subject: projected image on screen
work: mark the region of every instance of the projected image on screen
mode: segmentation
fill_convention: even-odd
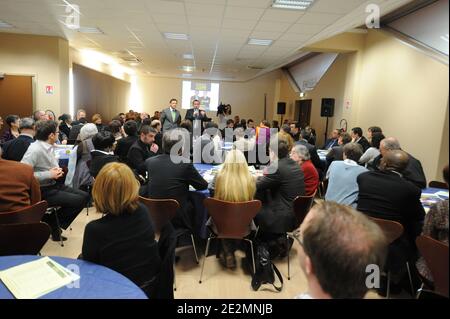
[[[182,109],[188,109],[192,108],[193,100],[200,100],[200,107],[206,111],[216,111],[219,104],[219,83],[198,82],[192,81],[183,81],[182,104]]]

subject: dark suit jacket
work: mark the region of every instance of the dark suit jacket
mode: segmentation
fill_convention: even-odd
[[[148,158],[158,155],[151,151],[149,146],[144,143],[138,138],[136,142],[130,147],[127,157],[127,162],[130,167],[135,170],[137,174],[145,176],[146,168],[145,162]]]
[[[409,154],[409,161],[408,165],[403,173],[404,178],[420,188],[423,189],[427,187],[427,183],[425,175],[420,161],[413,157],[413,156]],[[378,170],[379,165],[382,157],[381,153],[379,156],[375,158],[371,165],[370,164],[369,169],[374,170]]]
[[[148,281],[159,273],[161,264],[157,243],[155,239],[154,229],[146,207],[139,203],[138,209],[131,213],[124,213],[118,216],[108,214],[101,219],[90,222],[85,228],[82,251],[82,255],[83,259],[112,269],[127,277],[139,286]]]
[[[20,162],[22,159],[30,144],[34,142],[34,139],[29,136],[23,135],[21,135],[17,138],[9,141],[2,145],[3,153],[2,157],[7,160],[10,160]]]
[[[176,109],[176,118],[174,122],[172,116],[171,112],[170,107],[165,109],[161,112],[161,119],[160,119],[162,126],[162,131],[165,132],[165,131],[179,127],[179,126],[181,122],[181,116],[180,112]]]
[[[10,212],[21,209],[34,204],[41,200],[40,185],[34,176],[33,168],[29,165],[12,161],[4,160],[0,158],[0,212]]]
[[[145,162],[149,178],[147,194],[148,198],[161,199],[174,199],[178,201],[180,205],[180,209],[177,214],[176,218],[172,222],[176,228],[183,228],[192,229],[193,222],[189,216],[192,207],[188,200],[189,188],[189,184],[198,190],[203,190],[207,189],[208,184],[198,172],[195,168],[192,163],[176,163],[172,162],[170,155],[164,154],[149,159]],[[181,161],[181,157],[176,156],[176,161]]]
[[[341,145],[339,146],[333,147],[328,153],[326,157],[327,165],[327,167],[329,167],[333,161],[342,161],[343,159],[343,145]]]
[[[305,195],[304,175],[299,165],[289,158],[285,158],[278,161],[278,168],[274,174],[269,174],[259,178],[256,183],[257,189],[257,198],[263,202],[263,206],[256,218],[256,220],[262,231],[279,234],[291,231],[298,226],[292,208],[293,202],[296,197],[300,195]]]
[[[370,149],[370,144],[367,139],[366,139],[363,135],[357,143],[361,145],[363,148],[363,154],[369,147]]]
[[[321,148],[327,150],[334,147],[338,146],[338,139],[328,139],[325,143],[323,147]]]
[[[321,180],[323,176],[325,168],[324,165],[320,159],[318,155],[317,150],[315,146],[308,143],[307,141],[300,139],[296,144],[302,145],[306,146],[310,154],[311,160],[318,172]]]
[[[189,109],[186,113],[185,118],[186,120],[190,120],[193,124],[193,128],[194,126],[194,121],[196,120],[200,120],[201,122],[201,135],[203,132],[204,124],[205,122],[209,122],[213,119],[207,117],[206,111],[203,117],[202,115],[201,115],[199,110],[199,113],[196,117],[194,114],[194,109]]]
[[[119,158],[118,156],[110,155],[105,154],[96,150],[95,150],[91,152],[91,160],[89,170],[92,177],[96,178],[98,174],[103,167],[105,165],[109,163],[115,162],[119,162]]]
[[[127,158],[129,150],[134,143],[138,140],[138,136],[127,136],[117,141],[117,144],[115,149],[115,153],[119,158],[121,162],[126,163],[127,163]]]
[[[417,250],[415,244],[415,240],[422,230],[425,213],[420,201],[421,190],[394,172],[380,171],[369,171],[358,176],[357,181],[359,188],[358,204],[357,209],[362,212],[372,217],[396,221],[403,225],[405,232],[401,237],[390,245],[386,265],[393,273],[394,277],[399,278],[405,267],[406,261],[414,261],[417,257]]]
[[[60,132],[64,133],[68,139],[69,135],[70,137],[70,132],[71,128],[69,128],[69,126],[65,123],[63,123],[59,125],[59,128]]]
[[[73,125],[70,131],[68,138],[70,140],[77,140],[81,129],[84,125],[85,124],[76,124],[78,125]]]

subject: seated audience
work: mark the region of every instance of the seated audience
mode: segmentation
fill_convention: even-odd
[[[70,131],[72,127],[72,123],[71,116],[68,114],[62,114],[58,119],[60,122],[59,128],[60,132],[64,134],[68,139],[70,135]]]
[[[382,134],[383,133],[381,128],[376,126],[373,126],[368,128],[367,137],[367,138],[370,143],[373,136],[373,134],[378,133]]]
[[[129,120],[124,123],[123,127],[126,137],[123,138],[117,141],[117,144],[115,150],[115,155],[119,156],[120,161],[123,163],[127,163],[127,158],[128,152],[132,145],[138,140],[138,135],[137,124],[134,120]]]
[[[424,236],[428,236],[434,239],[442,242],[448,245],[449,241],[449,200],[447,199],[434,204],[431,208],[430,211],[426,214],[423,227],[422,234]],[[427,266],[423,257],[420,257],[416,264],[418,270],[421,275],[428,281],[427,285],[431,285],[434,281],[432,277],[431,273]],[[449,166],[447,165],[443,171],[443,176],[445,181],[448,187],[449,181]]]
[[[41,121],[36,124],[36,141],[30,145],[21,162],[31,165],[34,171],[34,175],[38,180],[40,184],[42,199],[47,201],[50,207],[59,206],[61,207],[58,213],[61,228],[67,229],[80,212],[85,208],[88,201],[89,195],[82,191],[71,188],[56,182],[58,180],[64,176],[64,171],[60,168],[54,152],[54,147],[58,134],[58,124],[54,121]],[[52,239],[55,241],[60,241],[61,231],[56,225],[56,220],[54,215],[53,219],[48,221],[52,231]]]
[[[94,148],[92,141],[92,137],[96,135],[98,132],[96,125],[92,123],[89,123],[81,127],[80,133],[78,135],[80,141],[77,146],[77,159],[76,166],[73,178],[72,186],[76,189],[80,189],[86,191],[92,186],[93,179],[89,171],[88,163],[90,162],[91,158],[91,152]]]
[[[366,217],[350,207],[331,202],[320,201],[309,211],[295,236],[300,244],[300,265],[306,277],[309,291],[296,297],[296,299],[363,299],[369,289],[366,283],[368,278],[367,265],[378,265],[381,269],[386,258],[387,242],[383,232],[377,225]]]
[[[316,141],[317,137],[316,134],[315,129],[311,128],[309,125],[305,127],[305,131],[309,133],[309,138],[307,139],[308,143],[314,146],[316,145]]]
[[[189,187],[190,185],[199,190],[207,189],[208,184],[198,172],[191,162],[182,157],[183,149],[173,149],[171,148],[181,146],[184,133],[181,129],[174,129],[163,133],[163,152],[164,154],[147,159],[145,164],[149,179],[147,191],[147,197],[154,199],[174,199],[179,202],[180,208],[176,217],[171,221],[175,228],[189,229],[193,230],[193,222],[190,217],[192,209],[192,204],[188,201]]]
[[[289,157],[289,151],[287,143],[282,140],[278,140],[278,150],[275,149],[276,143],[270,143],[270,165],[266,170],[263,176],[258,178],[256,183],[257,191],[256,198],[262,201],[263,207],[256,217],[257,224],[260,228],[262,238],[267,241],[272,242],[277,242],[276,246],[279,250],[278,255],[285,256],[288,250],[285,234],[287,232],[293,231],[297,224],[295,216],[293,213],[293,202],[296,197],[305,195],[304,175],[298,164]]]
[[[115,141],[114,137],[111,132],[105,130],[96,134],[92,139],[94,149],[91,153],[91,159],[89,170],[92,177],[96,178],[101,169],[107,164],[113,162],[119,162],[118,156],[113,155],[112,149],[113,149]]]
[[[290,132],[290,126],[286,124],[283,124],[278,134],[278,136],[279,138],[284,140],[287,142],[289,149],[289,151],[292,150],[292,149],[294,145],[294,140],[291,135]]]
[[[330,150],[326,156],[327,166],[329,167],[333,161],[342,161],[343,159],[343,149],[344,145],[349,143],[352,142],[352,138],[351,138],[350,134],[344,132],[340,134],[338,141],[339,146],[334,147]]]
[[[300,123],[296,122],[290,124],[290,133],[292,136],[295,142],[298,142],[300,138]]]
[[[402,224],[405,231],[402,237],[396,241],[391,245],[388,260],[392,274],[392,280],[394,284],[398,284],[406,272],[405,262],[414,263],[417,257],[415,242],[416,237],[421,234],[425,214],[424,209],[420,201],[421,194],[421,190],[417,187],[403,178],[403,174],[408,165],[409,157],[406,152],[399,150],[393,150],[385,153],[380,164],[380,170],[367,172],[358,176],[357,181],[359,188],[359,192],[357,209],[362,212],[372,217],[396,221]]]
[[[35,124],[32,118],[22,118],[20,122],[20,127],[19,127],[21,134],[17,138],[10,141],[2,145],[3,151],[3,159],[10,160],[20,162],[27,150],[30,144],[34,142],[35,130]]]
[[[272,126],[271,126],[272,128],[277,130],[278,132],[280,131],[279,122],[277,120],[273,120],[272,122]]]
[[[47,121],[49,119],[48,116],[45,111],[40,110],[36,110],[33,114],[33,118],[35,122],[40,121]]]
[[[87,224],[84,233],[81,257],[85,260],[110,268],[120,273],[141,287],[152,280],[160,272],[161,262],[152,222],[146,207],[139,202],[139,185],[129,167],[120,163],[107,164],[97,177],[92,190],[93,199],[97,212],[105,214],[103,217]]]
[[[149,126],[142,126],[140,130],[140,135],[136,142],[131,146],[128,152],[127,159],[128,164],[138,175],[145,176],[146,170],[145,161],[149,158],[157,155],[158,149],[158,145],[154,142],[156,134],[156,130]]]
[[[418,187],[422,189],[426,188],[427,184],[425,175],[420,161],[412,156],[411,154],[407,153],[409,157],[408,165],[403,173],[403,177]],[[384,139],[380,142],[380,155],[376,157],[373,161],[371,165],[369,165],[369,169],[373,169],[378,170],[381,160],[386,153],[392,150],[402,150],[399,141],[393,137],[388,138]]]
[[[362,155],[362,147],[356,143],[348,143],[343,148],[344,152],[343,157],[344,161],[336,161],[332,162],[327,172],[328,186],[325,198],[326,201],[333,201],[345,205],[356,207],[358,196],[358,190],[357,177],[368,170],[362,166],[358,165],[358,161]]]
[[[97,127],[98,132],[100,132],[104,130],[106,126],[102,124],[102,119],[101,115],[97,113],[92,116],[92,123],[94,123]]]
[[[363,153],[364,152],[370,147],[370,145],[367,139],[363,136],[363,132],[361,128],[360,127],[356,127],[352,129],[351,132],[352,141],[357,143],[361,145],[363,149]]]
[[[5,120],[9,128],[5,131],[3,135],[0,139],[0,144],[2,144],[14,139],[18,137],[20,133],[19,131],[20,119],[17,115],[8,115]]]
[[[270,142],[271,134],[270,129],[271,127],[269,121],[265,120],[263,120],[257,128],[256,126],[256,143],[259,145],[265,144],[269,144]]]
[[[158,120],[153,120],[151,123],[151,127],[153,127],[156,131],[157,132],[155,136],[155,142],[158,146],[158,154],[162,154],[162,131],[161,133],[162,127],[161,122]],[[182,122],[181,124],[183,124]]]
[[[256,190],[255,178],[250,173],[246,160],[243,153],[238,150],[232,150],[227,155],[223,166],[214,179],[214,198],[224,201],[237,203],[240,202],[247,202],[253,200]],[[233,240],[221,239],[222,248],[219,255],[221,263],[227,268],[236,268],[236,261],[234,253],[235,249]],[[211,226],[213,231],[218,232],[210,219],[207,224]],[[254,231],[256,228],[253,224],[249,226],[249,234],[250,232],[250,226],[252,226]]]
[[[340,131],[339,129],[334,129],[336,130],[333,130],[330,137],[325,143],[322,148],[322,149],[327,150],[329,150],[339,145],[338,142]]]
[[[245,136],[246,133],[242,127],[238,127],[235,131],[236,140],[234,143],[234,148],[242,152],[248,160],[248,153],[253,151],[255,147],[255,137],[251,137]]]
[[[306,131],[307,130],[302,130],[298,141],[295,145],[304,145],[308,149],[312,163],[313,163],[319,175],[321,181],[323,178],[325,168],[325,164],[321,161],[316,148],[315,146],[308,143],[308,139],[310,138],[310,132]]]
[[[246,129],[254,130],[255,129],[254,122],[252,119],[248,119],[247,122]]]
[[[122,123],[118,120],[114,120],[112,121],[111,121],[106,129],[110,131],[113,135],[116,142],[124,137]]]
[[[1,158],[2,154],[2,148],[0,148],[0,213],[12,212],[26,207],[35,204],[41,200],[40,188],[39,183],[34,176],[33,169],[28,165],[16,162],[16,161],[5,160]]]
[[[304,175],[305,191],[305,196],[311,196],[315,194],[317,189],[319,185],[319,175],[316,169],[310,159],[310,155],[308,150],[306,146],[302,145],[295,145],[292,149],[290,154],[290,158],[300,165]]]
[[[220,131],[222,139],[227,139],[227,141],[231,140],[233,138],[231,137],[234,131],[234,125],[235,123],[233,119],[228,119],[226,122],[226,126],[224,129]],[[227,135],[228,133],[228,137]]]
[[[84,119],[83,124],[86,123],[87,123],[86,118],[87,118],[86,114],[87,114],[85,110],[83,109],[78,109],[76,115],[76,117],[75,121],[72,122],[72,126],[78,125],[81,124],[81,119]]]
[[[70,129],[70,133],[68,137],[68,140],[72,142],[81,141],[79,135],[82,128],[87,122],[86,118],[81,118],[77,121],[72,123],[72,128]],[[78,124],[73,124],[76,123]]]
[[[375,158],[380,155],[380,151],[379,150],[381,141],[386,138],[385,137],[382,133],[374,133],[371,137],[371,147],[365,151],[365,152],[361,158],[360,158],[359,162],[361,165],[365,165],[366,167],[372,164]]]
[[[193,159],[194,163],[218,164],[222,162],[222,157],[220,147],[220,132],[218,126],[215,122],[208,122],[203,133],[201,137],[196,139],[193,146]]]

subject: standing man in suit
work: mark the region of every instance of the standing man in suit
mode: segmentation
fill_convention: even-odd
[[[363,147],[363,154],[369,147],[370,149],[370,144],[367,139],[363,136],[363,132],[361,128],[360,127],[356,127],[351,130],[351,136],[353,140],[353,142],[355,142],[359,144]]]
[[[181,115],[179,111],[177,110],[177,106],[178,102],[177,99],[171,99],[170,102],[170,106],[162,111],[161,116],[161,121],[163,132],[179,127],[179,126],[181,122]]]
[[[196,99],[196,100],[193,101],[193,109],[189,109],[186,114],[185,119],[185,120],[189,120],[192,122],[193,126],[193,130],[195,133],[199,126],[201,130],[200,134],[204,133],[203,132],[204,126],[204,122],[210,122],[212,118],[208,118],[208,117],[205,111],[200,109],[200,105],[201,105],[200,101]]]
[[[21,118],[19,129],[21,133],[17,138],[9,141],[3,144],[3,159],[10,160],[20,162],[28,149],[29,145],[34,142],[35,130],[35,124],[33,118]]]

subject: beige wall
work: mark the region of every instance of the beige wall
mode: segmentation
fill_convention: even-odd
[[[272,120],[277,101],[276,96],[277,92],[276,85],[281,76],[281,71],[275,71],[253,80],[246,82],[220,82],[220,101],[232,105],[232,110],[233,116],[238,115],[242,118],[247,119],[251,118],[255,121],[259,121],[263,119],[264,113],[264,94],[267,93],[267,118]],[[141,96],[141,110],[151,114],[155,111],[168,107],[168,103],[171,98],[177,98],[181,104],[182,84],[183,80],[170,78],[148,77],[138,77],[137,82],[139,92]],[[216,112],[208,112],[208,116],[216,119]],[[183,117],[186,110],[181,110]]]
[[[51,109],[57,114],[68,111],[68,76],[69,72],[68,55],[68,42],[62,39],[54,37],[23,35],[0,33],[0,71],[7,74],[28,75],[32,75],[35,77],[36,89],[36,108],[43,109]],[[54,86],[54,95],[47,94],[45,89],[47,85]]]
[[[320,118],[320,101],[322,97],[336,97],[335,117],[332,122],[336,127],[342,118],[348,119],[348,129],[359,125],[365,132],[368,127],[376,125],[382,127],[386,135],[398,137],[403,148],[421,161],[428,180],[441,179],[441,169],[448,161],[448,66],[415,49],[383,31],[368,31],[362,44],[360,34],[354,35],[349,34],[339,36],[341,41],[336,41],[336,38],[312,46],[319,51],[345,52],[345,47],[350,48],[355,52],[341,54],[314,90],[308,93],[306,99],[313,98],[312,124],[319,132],[323,132],[324,120]],[[287,81],[283,79],[281,87],[281,99],[295,100],[297,95],[289,86]],[[345,101],[350,101],[350,109],[344,109]],[[319,136],[319,142],[323,142],[323,136]]]

